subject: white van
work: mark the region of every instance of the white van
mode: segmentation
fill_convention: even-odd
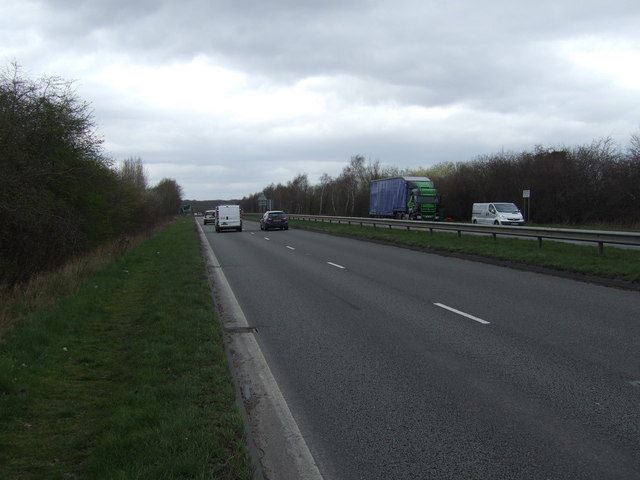
[[[502,202],[494,202],[490,203],[474,203],[472,210],[472,224],[509,225],[520,225],[524,224],[524,219],[521,212],[515,204]]]
[[[239,205],[222,205],[217,207],[216,206],[215,223],[215,229],[217,233],[223,230],[233,230],[242,231],[242,211]]]

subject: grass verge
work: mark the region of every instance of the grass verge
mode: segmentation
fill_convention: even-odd
[[[539,267],[614,280],[627,283],[631,286],[638,286],[640,282],[640,251],[605,246],[605,255],[599,255],[596,246],[585,246],[545,240],[542,248],[538,248],[536,240],[530,240],[499,237],[495,240],[490,236],[465,235],[458,237],[455,233],[394,229],[366,226],[298,220],[290,220],[290,226],[346,235],[376,241],[380,241],[412,247],[459,254],[477,256],[524,265]]]
[[[0,478],[23,479],[59,478],[108,479],[250,479],[252,474],[243,433],[242,417],[235,403],[235,394],[223,349],[222,332],[214,312],[193,218],[177,220],[93,276],[79,288],[78,293],[31,313],[27,319],[7,332],[0,342]]]

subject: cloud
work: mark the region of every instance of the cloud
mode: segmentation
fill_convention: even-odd
[[[527,150],[537,144],[554,146],[587,143],[598,137],[611,136],[622,144],[639,125],[640,8],[635,0],[569,2],[543,1],[399,0],[392,2],[368,0],[311,2],[296,0],[187,0],[183,1],[121,0],[97,2],[86,0],[51,0],[12,2],[0,0],[0,58],[17,61],[33,76],[50,75],[76,81],[79,96],[92,103],[100,134],[105,138],[105,148],[114,158],[141,157],[153,182],[169,176],[182,185],[186,198],[236,198],[251,194],[272,183],[284,183],[305,172],[313,183],[324,173],[336,176],[356,153],[398,168],[425,167],[441,161],[464,161],[502,149]]]

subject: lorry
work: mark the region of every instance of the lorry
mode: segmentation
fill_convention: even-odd
[[[522,214],[518,208],[514,203],[502,202],[493,202],[489,203],[474,203],[472,207],[472,224],[507,225],[522,225],[525,223]]]
[[[438,194],[433,182],[429,178],[420,176],[402,176],[373,180],[370,185],[370,200],[369,217],[435,221],[440,220],[440,204]]]
[[[242,215],[243,213],[239,205],[222,205],[216,207],[215,214],[215,231],[219,233],[224,230],[233,230],[242,231]]]

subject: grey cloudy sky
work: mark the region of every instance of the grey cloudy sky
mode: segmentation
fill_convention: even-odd
[[[181,184],[186,199],[242,198],[274,183],[286,183],[299,174],[307,174],[312,184],[324,173],[336,177],[354,154],[398,168],[426,167],[445,161],[469,161],[480,155],[506,150],[525,151],[540,145],[547,147],[583,145],[609,136],[625,150],[631,135],[640,131],[640,3],[636,0],[446,0],[40,0],[0,0],[0,59],[7,65],[16,60],[28,77],[57,76],[74,81],[78,97],[92,104],[98,133],[105,141],[105,153],[118,161],[140,156],[152,185],[167,176]]]

